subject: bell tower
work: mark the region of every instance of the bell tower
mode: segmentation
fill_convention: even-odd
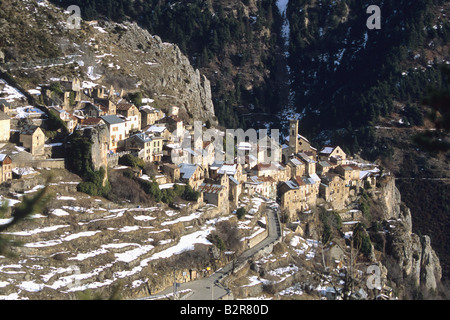
[[[289,143],[289,147],[292,153],[297,154],[298,152],[298,120],[290,120],[289,135],[290,133]]]

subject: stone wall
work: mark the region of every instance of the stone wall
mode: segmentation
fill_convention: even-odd
[[[25,167],[42,168],[61,169],[65,168],[65,160],[66,159],[63,158],[59,159],[53,159],[35,160],[37,159],[29,160],[18,160],[14,162],[14,166],[17,167]]]

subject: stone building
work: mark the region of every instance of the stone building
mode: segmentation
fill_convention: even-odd
[[[124,145],[124,140],[128,137],[128,133],[125,120],[120,118],[115,115],[108,115],[100,117],[104,122],[107,126],[109,130],[109,145],[108,149],[113,152],[115,152]]]
[[[203,200],[209,204],[212,204],[220,208],[225,207],[223,206],[228,206],[228,194],[226,186],[220,184],[206,183],[202,183],[197,190],[203,194]]]
[[[349,188],[346,184],[344,178],[337,174],[329,172],[321,176],[321,182],[319,192],[320,197],[324,198],[327,202],[331,203],[334,209],[339,210],[345,208],[345,202],[349,196]]]
[[[140,113],[138,108],[133,104],[127,103],[119,103],[116,107],[116,114],[119,115],[123,116],[127,121],[128,131],[131,132],[139,131],[141,128],[141,113]]]
[[[140,107],[139,111],[141,115],[141,128],[145,128],[146,127],[154,124],[158,121],[162,119],[164,117],[164,113],[161,110],[153,108],[149,106],[142,106],[144,107]]]
[[[335,168],[335,172],[341,175],[348,186],[355,186],[359,187],[360,185],[360,171],[361,171],[359,167],[354,165],[340,165]]]
[[[12,166],[13,168],[12,160],[8,155],[4,154],[0,154],[0,183],[6,182],[7,181],[12,180]]]
[[[319,160],[324,160],[333,162],[339,164],[345,164],[345,161],[347,157],[345,152],[338,146],[324,146],[318,154]]]
[[[282,182],[278,185],[277,195],[279,200],[281,210],[288,212],[291,219],[297,219],[297,211],[303,211],[309,209],[309,206],[307,196],[307,189],[306,184],[300,177],[294,181],[290,180]]]
[[[31,125],[26,127],[20,131],[20,136],[19,140],[23,147],[29,150],[32,156],[44,156],[45,152],[45,147],[44,149],[45,141],[45,135],[41,128],[37,126]]]
[[[163,138],[159,137],[155,137],[148,135],[144,133],[138,133],[126,139],[125,148],[128,151],[133,151],[138,153],[138,157],[148,162],[156,162],[161,161],[162,155],[163,142]]]
[[[169,177],[171,182],[174,183],[180,179],[181,175],[180,171],[180,167],[174,164],[166,163],[164,165],[163,163],[162,169],[163,173]]]
[[[9,141],[10,139],[11,122],[10,118],[6,113],[2,112],[0,112],[0,141]]]
[[[200,165],[183,163],[180,166],[180,181],[190,185],[194,190],[197,190],[202,183],[205,178],[205,173],[203,169]]]

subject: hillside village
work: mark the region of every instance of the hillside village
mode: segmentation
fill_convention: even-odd
[[[241,141],[235,149],[246,152],[245,163],[236,160],[232,163],[215,159],[216,151],[211,141],[192,142],[194,147],[187,148],[183,137],[193,137],[193,124],[182,120],[178,114],[179,107],[171,106],[167,113],[152,106],[152,100],[143,98],[140,107],[125,99],[124,91],[117,92],[112,86],[108,89],[91,81],[63,78],[42,86],[41,91],[29,90],[37,100],[44,103],[33,106],[28,105],[24,95],[4,82],[0,83],[2,95],[0,99],[0,139],[4,142],[1,151],[1,183],[22,177],[21,172],[30,167],[65,168],[66,161],[67,136],[106,127],[99,139],[101,145],[92,158],[93,169],[118,167],[120,157],[129,154],[155,166],[154,175],[150,177],[141,171],[137,173],[142,179],[152,179],[158,183],[161,189],[171,187],[175,184],[189,185],[201,194],[201,201],[232,211],[236,209],[241,194],[258,194],[268,199],[277,200],[281,207],[281,211],[291,221],[298,220],[298,214],[309,211],[320,200],[330,204],[334,210],[342,210],[349,204],[360,188],[374,188],[380,171],[377,166],[349,158],[339,146],[323,146],[320,150],[313,147],[306,137],[299,135],[298,120],[290,120],[289,136],[276,147],[280,150],[277,161],[266,163],[259,161],[264,155],[265,150],[250,142]],[[226,134],[215,128],[219,137]],[[177,155],[175,163],[173,155]]]
[[[198,211],[171,221],[161,222],[161,228],[184,221],[185,229],[200,230],[191,234],[205,233],[193,222],[201,215],[229,219],[242,207],[249,211],[240,223],[245,236],[241,239],[249,249],[267,236],[266,218],[261,210],[263,204],[276,209],[282,222],[293,229],[297,240],[306,235],[298,223],[320,206],[339,213],[348,233],[363,218],[357,200],[362,189],[374,189],[382,173],[376,165],[349,158],[339,146],[323,146],[320,150],[313,147],[306,137],[299,135],[298,120],[290,120],[289,136],[278,144],[270,144],[272,156],[270,163],[263,161],[268,149],[247,141],[239,141],[235,151],[243,151],[233,162],[218,160],[214,141],[182,141],[192,139],[194,128],[193,124],[181,119],[175,105],[164,111],[152,106],[152,99],[142,98],[140,107],[131,101],[123,90],[116,91],[111,85],[109,89],[92,81],[62,78],[54,79],[41,87],[24,92],[2,81],[0,89],[0,129],[2,143],[0,148],[1,182],[4,187],[24,180],[26,186],[25,194],[39,189],[44,185],[28,185],[38,171],[71,170],[76,146],[73,137],[81,137],[90,141],[87,153],[93,171],[104,169],[106,173],[103,181],[107,180],[109,172],[131,169],[135,179],[157,185],[161,191],[172,189],[176,191],[179,186],[190,186],[194,196],[184,198]],[[119,210],[146,214],[144,221],[152,221],[161,215],[156,207],[148,209],[139,207],[124,209],[107,201],[102,207],[97,207],[104,201],[97,197],[93,205],[74,203],[74,197],[61,190],[56,198],[70,204],[51,210],[56,217],[69,211],[97,212],[98,220],[120,219]],[[52,247],[64,235],[53,234],[51,240],[44,240],[57,231],[26,245],[25,252],[35,247]],[[57,183],[66,185],[65,189],[92,194],[89,188],[83,190],[83,177]],[[139,254],[131,253],[130,261],[165,246],[144,245]],[[225,132],[205,124],[201,129],[222,139],[226,136]],[[163,197],[162,201],[175,210],[182,210],[186,203],[177,205]],[[5,195],[17,204],[21,194],[11,191]],[[308,254],[314,256],[313,241],[302,244],[308,248]],[[131,166],[124,159],[142,162],[145,166]],[[52,256],[59,257],[65,250],[55,247]],[[187,245],[181,237],[173,249]],[[40,228],[32,230],[30,234],[41,234]],[[159,242],[173,244],[173,240],[167,239]],[[94,235],[97,231],[85,231],[86,235]],[[198,278],[190,268],[191,279]],[[129,226],[132,230],[149,227]],[[30,106],[30,96],[37,102]],[[85,253],[86,258],[99,253]],[[116,256],[124,255],[120,248]],[[111,214],[100,219],[107,211]],[[157,204],[162,199],[154,199]]]

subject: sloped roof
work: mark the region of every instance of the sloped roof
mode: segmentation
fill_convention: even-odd
[[[296,166],[304,165],[305,164],[296,158],[291,158],[293,159],[288,160]]]
[[[199,188],[198,191],[205,193],[212,194],[217,194],[221,192],[225,187],[225,186],[217,184],[203,183],[202,183]]]
[[[235,164],[231,165],[225,164],[221,166],[218,171],[218,174],[225,174],[232,175],[236,173],[237,169],[237,165]]]
[[[289,181],[285,181],[281,184],[284,184],[290,188],[288,189],[297,189],[300,187],[297,184],[292,181],[288,180]]]
[[[149,127],[146,130],[146,132],[148,132],[161,133],[168,129],[164,126],[157,126],[153,125]]]
[[[131,108],[136,106],[134,104],[126,103],[120,103],[116,106],[116,110],[123,111],[127,111]]]
[[[108,124],[118,124],[123,123],[126,121],[122,119],[115,115],[107,115],[105,116],[101,116],[101,120],[102,119]]]
[[[102,120],[101,118],[94,118],[90,117],[92,118],[81,119],[80,121],[81,125],[95,125],[99,124]]]
[[[325,148],[324,146],[320,152],[320,154],[331,154],[336,147],[330,146],[325,146]]]
[[[34,134],[34,133],[39,127],[34,125],[31,125],[27,126],[20,131],[20,134],[25,135],[30,135]]]
[[[184,179],[190,179],[195,172],[196,168],[197,170],[198,165],[194,164],[190,164],[182,163],[180,166],[180,170],[181,178]]]
[[[239,181],[237,181],[234,177],[230,175],[229,177],[228,177],[230,181],[236,185],[239,185],[240,184]]]

